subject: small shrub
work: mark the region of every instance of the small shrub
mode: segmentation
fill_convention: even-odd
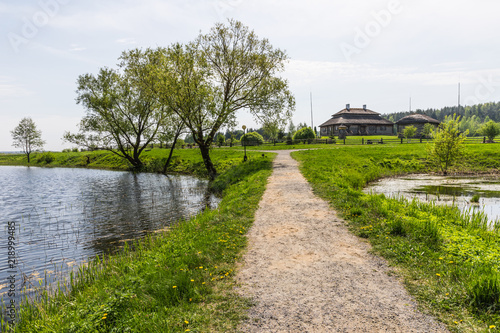
[[[477,194],[475,194],[470,200],[471,203],[479,203],[480,196]]]
[[[39,154],[36,159],[36,162],[40,164],[48,164],[52,163],[55,159],[55,155],[53,153],[49,152],[44,152],[46,153]]]
[[[302,140],[313,139],[317,136],[313,133],[315,132],[309,127],[304,127],[296,132],[293,137],[294,140]]]
[[[241,137],[241,141],[242,145],[260,145],[264,143],[264,139],[263,138],[259,133],[255,132],[249,132]]]
[[[401,236],[405,236],[406,235],[406,231],[402,220],[400,219],[396,219],[390,226],[390,233],[393,235]]]

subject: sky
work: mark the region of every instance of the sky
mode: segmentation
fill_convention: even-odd
[[[460,100],[463,106],[500,100],[500,2],[496,0],[309,0],[145,0],[141,1],[121,0],[0,0],[0,151],[13,151],[11,132],[23,117],[31,117],[42,132],[46,150],[59,151],[73,146],[61,140],[65,131],[76,132],[78,123],[85,114],[85,109],[76,103],[76,80],[80,74],[96,74],[101,67],[115,68],[121,53],[128,49],[167,46],[177,42],[186,43],[209,31],[215,24],[232,18],[243,22],[261,38],[267,38],[275,48],[285,50],[290,58],[283,73],[296,100],[296,110],[292,119],[295,125],[301,122],[318,126],[349,104],[353,107],[361,107],[366,104],[369,109],[384,114],[409,110],[411,101],[411,110],[452,106],[458,104],[458,82],[461,88]],[[239,126],[261,127],[243,110],[238,115]]]

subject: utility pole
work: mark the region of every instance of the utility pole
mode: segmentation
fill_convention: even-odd
[[[312,99],[312,92],[310,92],[310,97],[311,113],[311,128],[314,132],[313,118],[313,114]],[[316,137],[316,132],[315,135]]]

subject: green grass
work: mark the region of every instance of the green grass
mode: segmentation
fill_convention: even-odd
[[[250,227],[270,173],[272,156],[266,158],[252,155],[248,162],[243,163],[240,151],[213,152],[219,168],[225,170],[211,186],[222,193],[223,198],[217,209],[207,211],[187,221],[181,222],[163,234],[156,234],[128,245],[124,251],[117,254],[94,259],[88,266],[79,267],[79,272],[70,278],[65,285],[60,286],[60,291],[51,297],[43,292],[40,301],[22,305],[19,324],[12,328],[12,332],[184,332],[233,331],[249,305],[248,301],[233,292],[235,264],[240,257],[247,241],[245,235]],[[185,151],[177,156],[176,168],[183,164],[182,170],[197,170],[197,165],[191,168],[186,165],[200,163],[195,151]],[[106,165],[114,164],[113,159],[102,152],[92,156]],[[78,154],[69,153],[66,157],[56,154],[55,161],[80,160]],[[164,158],[161,152],[151,151],[149,155]],[[10,329],[3,323],[5,331]]]
[[[312,185],[315,193],[328,200],[347,221],[352,232],[370,241],[376,253],[385,257],[398,275],[402,277],[407,288],[417,299],[423,310],[434,315],[455,332],[489,332],[492,325],[500,328],[500,237],[498,224],[489,229],[485,214],[478,213],[471,216],[461,212],[456,208],[424,203],[414,200],[394,199],[379,195],[364,194],[361,190],[369,182],[382,177],[426,171],[429,167],[425,160],[425,145],[413,145],[411,150],[404,145],[370,146],[344,147],[332,150],[315,150],[294,152],[293,156],[300,161],[302,172]],[[467,149],[469,156],[463,164],[455,167],[452,172],[484,173],[497,172],[500,153],[493,145],[468,145]]]
[[[32,153],[30,166],[49,167],[77,167],[118,170],[130,170],[131,166],[126,160],[108,151],[96,151],[92,152],[54,152]],[[195,175],[202,177],[206,177],[206,170],[200,155],[199,149],[176,149],[167,172]],[[243,159],[243,152],[233,149],[212,149],[211,154],[212,161],[220,174],[234,166],[240,164]],[[144,152],[141,156],[144,166],[144,171],[149,172],[161,172],[168,156],[169,150],[156,148]],[[26,156],[23,154],[0,154],[0,165],[15,165],[24,166],[28,165]],[[261,158],[261,153],[250,151],[247,154],[250,159]]]

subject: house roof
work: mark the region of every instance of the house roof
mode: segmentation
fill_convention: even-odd
[[[331,116],[333,117],[343,115],[378,115],[380,114],[376,112],[368,109],[360,108],[352,108],[348,109],[344,109],[340,111],[333,115]]]
[[[402,118],[396,122],[396,124],[401,125],[417,123],[427,123],[440,124],[440,121],[426,115],[422,114],[415,113]]]
[[[381,117],[379,113],[368,109],[360,108],[352,108],[348,109],[344,109],[331,116],[333,117],[319,126],[319,127],[335,125],[377,125],[390,126],[394,125],[394,123]]]

